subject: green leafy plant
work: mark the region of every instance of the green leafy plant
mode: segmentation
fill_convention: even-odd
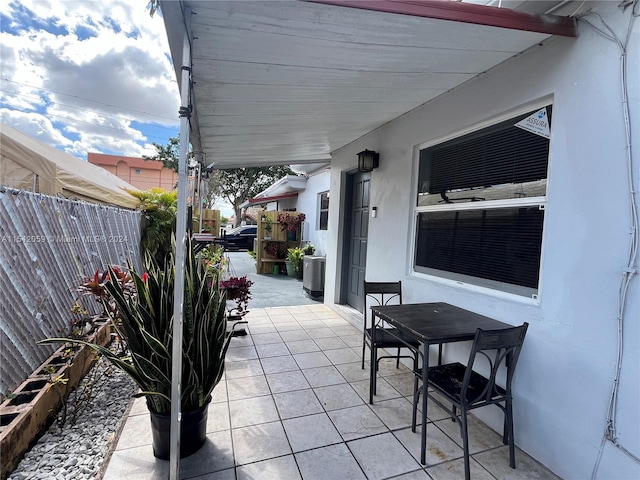
[[[132,268],[128,269],[134,285],[133,291],[126,290],[116,279],[113,269],[109,268],[110,276],[104,285],[116,306],[120,321],[114,323],[114,327],[127,347],[125,355],[115,353],[104,347],[77,339],[59,338],[49,338],[40,343],[68,342],[87,345],[130,376],[142,391],[135,396],[145,396],[150,411],[156,413],[170,413],[171,398],[174,288],[175,284],[175,264],[172,254],[161,266],[147,253],[145,261],[147,272],[140,274]],[[182,383],[181,406],[183,411],[190,411],[205,406],[210,400],[212,392],[224,373],[224,360],[233,332],[228,332],[225,314],[226,295],[220,290],[218,281],[213,281],[208,277],[204,265],[196,260],[189,245],[185,268],[185,278],[183,308]]]
[[[302,271],[303,266],[304,252],[302,248],[298,247],[293,248],[289,248],[287,251],[287,261],[293,262],[296,272]]]
[[[262,215],[262,220],[266,234],[269,235],[272,233],[272,227],[273,221],[270,216],[266,215]]]
[[[224,255],[224,251],[222,249],[213,247],[215,248],[203,248],[198,255],[205,268],[205,271],[208,277],[219,279],[225,271],[228,263],[227,259]]]
[[[304,255],[312,255],[314,254],[316,249],[314,245],[312,245],[308,240],[307,243],[302,247]]]
[[[147,191],[130,191],[128,192],[140,200],[140,204],[139,209],[143,211],[144,221],[142,233],[141,245],[143,249],[150,252],[155,257],[157,264],[163,264],[167,256],[171,255],[172,249],[172,238],[175,233],[177,209],[177,191],[170,192],[160,188],[153,188]]]

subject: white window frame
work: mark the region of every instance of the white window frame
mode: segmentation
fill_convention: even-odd
[[[544,249],[546,226],[546,215],[543,222],[540,257],[540,265],[537,289],[523,287],[456,273],[416,266],[416,251],[419,215],[423,213],[438,211],[484,210],[524,206],[537,206],[542,210],[546,210],[551,167],[552,151],[550,138],[546,195],[526,198],[517,198],[464,203],[421,206],[417,206],[420,159],[421,151],[490,127],[531,111],[555,104],[552,99],[548,98],[537,102],[528,104],[449,135],[414,146],[414,169],[412,191],[413,209],[412,213],[411,232],[409,236],[410,245],[408,249],[409,257],[410,275],[451,286],[460,287],[474,291],[536,304],[539,304],[542,290]]]
[[[323,231],[328,230],[328,222],[329,206],[325,209],[322,208],[322,195],[327,194],[327,199],[330,206],[330,200],[329,196],[330,190],[326,190],[318,193],[317,198],[317,207],[318,205],[317,214],[317,219],[316,230]],[[321,213],[326,211],[327,215],[327,225],[325,229],[321,228]]]

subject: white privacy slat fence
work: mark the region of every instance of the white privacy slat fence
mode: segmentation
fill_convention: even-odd
[[[37,345],[38,340],[68,332],[71,319],[71,310],[76,297],[72,289],[95,272],[109,264],[126,266],[129,261],[137,268],[141,267],[140,246],[140,232],[141,214],[136,211],[53,197],[0,187],[0,393],[11,391],[39,366],[55,350],[54,346]],[[97,304],[91,301],[82,304],[94,313],[98,313]]]

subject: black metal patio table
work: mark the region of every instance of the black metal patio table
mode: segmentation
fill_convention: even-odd
[[[423,359],[421,371],[422,385],[422,402],[421,447],[420,460],[421,464],[425,465],[427,418],[428,358],[429,346],[455,342],[473,340],[477,329],[492,330],[509,328],[513,326],[488,317],[445,303],[430,303],[371,306],[373,318],[377,317],[418,340],[421,345],[421,354]],[[374,373],[370,379],[370,403],[373,403]]]

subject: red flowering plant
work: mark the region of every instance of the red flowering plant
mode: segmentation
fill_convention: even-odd
[[[292,212],[283,212],[278,214],[277,219],[280,225],[281,231],[297,232],[299,226],[304,222],[306,217],[304,213]]]
[[[265,252],[272,257],[280,259],[284,259],[287,253],[287,244],[282,242],[270,241],[266,241],[264,248]]]
[[[234,310],[241,316],[246,315],[248,302],[251,298],[250,289],[254,282],[250,281],[245,275],[241,277],[230,277],[229,279],[220,281],[220,288],[226,292],[226,300],[233,300],[236,306],[235,309],[229,309],[229,315]]]
[[[130,296],[136,294],[131,275],[126,271],[116,266],[112,266],[108,269],[103,271],[97,269],[92,277],[88,278],[74,289],[79,295],[71,309],[71,313],[75,316],[71,321],[71,334],[75,337],[81,337],[91,332],[96,321],[111,319],[118,319],[119,316],[116,304],[105,286],[107,282],[112,280],[120,285],[124,294]],[[95,301],[99,304],[102,309],[100,313],[90,316],[88,310],[82,303],[82,298],[87,296],[93,296]],[[145,272],[142,279],[149,275]]]

